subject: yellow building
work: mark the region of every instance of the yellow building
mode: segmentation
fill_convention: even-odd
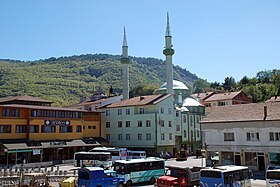
[[[35,162],[43,162],[52,161],[59,164],[62,160],[73,159],[74,152],[82,150],[88,150],[104,142],[106,143],[106,140],[101,137],[101,113],[93,111],[89,111],[70,108],[51,107],[52,102],[39,98],[27,96],[19,96],[15,97],[0,98],[0,164],[15,164]]]

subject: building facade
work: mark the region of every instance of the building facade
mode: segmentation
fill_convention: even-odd
[[[206,108],[206,113],[210,112],[214,107],[231,105],[235,105],[252,103],[252,99],[246,95],[243,91],[239,91],[237,92],[232,92],[215,94],[211,95],[211,96],[204,100],[204,104]]]
[[[101,135],[101,114],[97,112],[66,108],[52,107],[51,102],[38,98],[27,96],[20,96],[16,97],[0,98],[0,156],[1,164],[18,164],[22,163],[54,161],[61,162],[62,160],[73,159],[74,152],[81,150],[86,150],[99,145],[102,140]]]
[[[214,108],[202,121],[201,126],[202,124],[203,146],[207,152],[207,162],[210,166],[210,161],[214,159],[217,160],[217,164],[227,165],[231,164],[240,165],[245,165],[249,167],[253,170],[265,170],[266,167],[271,164],[280,164],[280,102],[269,102],[267,103],[255,103],[243,105],[234,105]]]

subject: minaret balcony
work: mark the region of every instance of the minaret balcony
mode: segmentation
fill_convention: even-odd
[[[126,57],[122,57],[121,59],[121,63],[124,64],[129,64],[130,63],[130,59]]]
[[[165,56],[172,55],[176,52],[175,51],[174,49],[165,49],[164,48],[163,53]]]

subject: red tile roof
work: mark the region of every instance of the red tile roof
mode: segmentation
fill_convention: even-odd
[[[193,94],[190,95],[194,98],[200,98],[200,100],[204,100],[208,98],[209,97],[215,93],[213,92],[205,92],[201,93],[197,93]]]
[[[107,108],[126,107],[124,106],[135,106],[152,105],[157,104],[159,102],[173,95],[171,94],[161,94],[157,95],[152,95],[144,96],[140,96],[125,100],[119,101],[121,102],[113,103],[111,104],[106,107]]]
[[[265,102],[280,102],[280,96],[274,96],[272,97],[268,100]]]
[[[224,122],[245,121],[257,121],[264,120],[264,110],[265,106],[267,106],[267,116],[265,120],[280,120],[280,102],[268,102],[266,103],[252,103],[248,104],[232,105],[226,106],[214,107],[211,111],[207,116],[203,118],[202,123]]]
[[[53,103],[53,102],[42,99],[37,97],[27,96],[7,96],[9,97],[0,98],[0,103],[6,102],[8,101],[12,101],[16,100],[25,101],[42,102],[47,103]]]
[[[231,92],[225,93],[215,94],[205,100],[205,102],[214,101],[226,100],[230,100],[232,99],[242,92],[243,91],[240,91],[236,92]]]

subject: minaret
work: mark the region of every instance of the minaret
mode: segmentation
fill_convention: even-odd
[[[173,48],[172,50],[172,39],[169,22],[169,15],[167,12],[167,24],[165,38],[165,50],[164,48],[163,53],[166,57],[166,77],[167,89],[167,93],[172,94],[173,94],[173,71],[172,56],[175,52]]]
[[[124,35],[123,40],[122,53],[121,62],[123,66],[123,100],[129,99],[129,65],[129,61],[130,61],[128,57],[128,47],[127,43],[125,27],[124,29]]]

